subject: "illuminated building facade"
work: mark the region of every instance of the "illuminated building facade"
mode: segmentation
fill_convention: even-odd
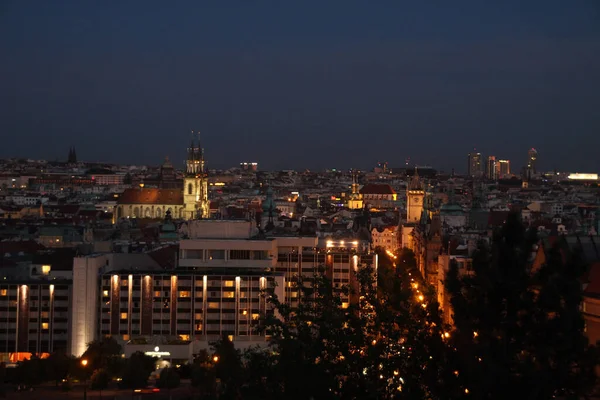
[[[477,152],[472,152],[468,154],[468,166],[467,172],[469,177],[479,177],[483,176],[483,170],[482,157],[481,153]]]
[[[503,179],[509,177],[511,173],[510,165],[510,161],[508,160],[498,160],[499,176],[500,179]]]
[[[360,190],[360,195],[361,195],[363,204],[371,208],[380,209],[393,208],[396,206],[397,194],[389,184],[366,184]]]
[[[352,173],[352,177],[351,192],[348,197],[347,204],[348,209],[362,209],[364,205],[363,202],[363,196],[360,191],[357,174],[354,170]]]
[[[295,236],[283,237],[258,235],[259,231],[254,220],[187,220],[180,229],[185,238],[180,240],[177,267],[169,270],[149,265],[146,254],[121,254],[115,253],[75,258],[73,269],[73,308],[71,353],[78,356],[85,351],[86,344],[98,337],[105,335],[115,336],[124,341],[140,338],[167,337],[192,342],[203,348],[209,348],[211,342],[225,334],[240,347],[265,343],[266,337],[255,330],[259,317],[272,311],[261,292],[271,288],[280,300],[297,306],[298,290],[294,282],[299,274],[311,278],[316,267],[324,267],[325,274],[331,279],[344,307],[357,300],[343,293],[343,286],[356,286],[354,274],[363,262],[376,263],[367,246],[356,240],[323,239]]]
[[[143,182],[139,183],[139,188],[128,188],[118,198],[114,213],[113,224],[122,218],[136,218],[163,219],[168,211],[173,218],[184,219],[208,218],[210,214],[210,204],[208,200],[208,179],[205,170],[204,150],[195,137],[187,151],[186,169],[182,190],[171,188],[180,185],[175,182],[175,171],[167,158],[161,169],[161,178],[157,187],[146,187]]]
[[[188,156],[186,162],[186,170],[184,180],[183,196],[184,210],[184,219],[208,218],[210,214],[210,205],[208,199],[208,181],[205,169],[204,150],[200,144],[199,137],[193,139],[188,150]]]
[[[228,335],[232,341],[251,341],[254,335],[259,341],[264,341],[264,337],[256,331],[259,317],[267,312],[266,298],[260,294],[267,289],[274,289],[276,293],[283,291],[284,281],[282,274],[266,273],[262,271],[240,270],[229,270],[217,271],[213,269],[201,272],[180,270],[167,272],[149,271],[108,271],[101,275],[100,327],[100,335],[120,336],[125,342],[137,336],[165,336],[176,337],[183,341],[199,340],[209,342],[217,340],[223,335]]]
[[[497,161],[495,156],[489,156],[487,160],[487,179],[492,180],[497,180],[499,176],[499,162]]]
[[[33,354],[44,356],[55,351],[67,351],[69,343],[69,329],[71,281],[66,279],[8,279],[0,282],[0,350],[0,361],[10,363],[27,359]]]
[[[372,241],[371,245],[373,249],[381,248],[387,252],[394,254],[399,249],[400,243],[400,236],[398,233],[398,226],[389,226],[378,228],[372,228],[371,235]]]
[[[406,199],[407,197],[406,208],[407,216],[406,221],[402,226],[402,247],[411,248],[413,247],[412,240],[412,233],[416,224],[418,224],[423,213],[424,205],[425,192],[418,173],[415,173],[407,187]]]

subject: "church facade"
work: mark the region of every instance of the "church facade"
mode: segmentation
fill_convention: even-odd
[[[188,148],[185,173],[183,180],[183,189],[176,189],[160,187],[154,188],[145,188],[143,183],[139,183],[139,187],[126,189],[118,198],[113,215],[113,224],[123,218],[136,218],[163,219],[168,211],[172,217],[178,219],[185,219],[208,218],[210,214],[210,207],[208,199],[207,176],[205,169],[204,151],[196,137]]]

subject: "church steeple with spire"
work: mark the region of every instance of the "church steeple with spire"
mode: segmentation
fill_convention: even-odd
[[[68,157],[67,162],[69,164],[76,164],[77,162],[77,157],[75,149],[75,147],[71,146],[69,149]]]
[[[205,169],[204,150],[200,143],[200,133],[192,131],[192,137],[190,146],[187,150],[186,169],[184,180],[184,216],[186,219],[207,218],[210,216],[210,205],[208,199],[208,191],[207,176]]]

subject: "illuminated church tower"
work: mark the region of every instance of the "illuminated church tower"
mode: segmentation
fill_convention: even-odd
[[[407,204],[406,208],[407,212],[407,223],[417,223],[420,221],[423,210],[423,202],[425,195],[425,193],[422,185],[417,171],[415,171],[415,174],[412,179],[407,188]]]
[[[200,144],[199,135],[192,132],[194,136],[187,153],[186,168],[184,180],[183,194],[184,202],[184,219],[191,219],[208,218],[210,214],[210,207],[208,199],[208,193],[207,176],[205,169],[204,151]]]

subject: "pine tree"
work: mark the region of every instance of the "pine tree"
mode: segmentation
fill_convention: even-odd
[[[575,396],[584,394],[594,384],[593,367],[596,363],[594,348],[589,348],[583,332],[583,319],[579,308],[582,300],[581,278],[584,271],[583,264],[577,255],[570,255],[564,260],[558,250],[552,251],[547,263],[538,271],[531,271],[530,258],[533,247],[536,242],[535,234],[526,232],[516,215],[510,215],[502,229],[494,238],[491,245],[481,244],[473,257],[472,270],[460,271],[457,263],[452,264],[445,283],[451,298],[455,328],[450,337],[444,382],[448,398],[496,399],[520,398],[533,399],[546,399],[562,395]]]

